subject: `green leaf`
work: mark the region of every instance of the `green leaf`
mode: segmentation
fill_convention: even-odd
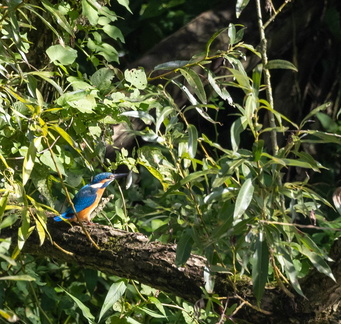
[[[311,139],[301,140],[302,144],[303,142],[310,143],[335,143],[341,145],[341,135],[337,134],[328,133],[314,130],[309,130],[305,131],[302,131],[302,133],[307,134],[314,136],[315,136],[321,140],[317,140]]]
[[[245,116],[243,116],[239,118],[234,122],[233,123],[230,130],[231,138],[231,143],[233,151],[236,152],[238,151],[240,142],[240,134],[246,129],[247,125],[247,120]]]
[[[250,79],[245,72],[246,71],[240,70],[238,70],[230,68],[228,69],[233,75],[233,76],[236,80],[240,86],[244,91],[247,95],[252,89],[252,85],[251,87]]]
[[[302,234],[296,232],[295,235],[297,239],[301,244],[297,244],[296,246],[299,251],[306,256],[307,256],[315,268],[321,273],[326,275],[336,282],[336,280],[328,264],[323,258],[328,258],[328,255],[323,253],[312,239],[306,234]]]
[[[334,133],[332,132],[337,132],[338,128],[338,125],[336,121],[328,115],[325,113],[318,112],[317,114],[316,112],[316,116],[320,122],[323,128],[329,132]]]
[[[216,174],[220,171],[217,169],[211,168],[213,169],[208,169],[200,171],[194,172],[183,178],[177,186],[179,185],[182,186],[195,180],[196,180],[201,177],[211,174]]]
[[[148,113],[144,111],[127,111],[120,114],[122,116],[124,116],[136,118],[142,119],[141,120],[148,125],[156,123],[155,122],[155,120],[153,116]]]
[[[188,229],[182,235],[177,245],[176,254],[176,258],[175,262],[176,266],[182,266],[185,264],[189,257],[192,249],[193,241],[192,234],[192,230]]]
[[[232,105],[233,104],[233,100],[231,96],[225,87],[219,87],[221,86],[217,83],[215,78],[213,74],[210,70],[207,70],[208,78],[208,80],[210,84],[214,90],[223,100],[227,100],[228,104]]]
[[[6,276],[0,277],[0,280],[5,280],[22,281],[35,281],[36,279],[29,275],[14,275],[12,276]]]
[[[61,287],[62,291],[63,289],[67,295],[72,298],[74,302],[75,302],[82,312],[83,315],[87,320],[89,324],[95,324],[95,318],[90,311],[90,309],[85,305],[77,298]]]
[[[110,89],[112,84],[112,80],[115,76],[115,74],[113,70],[108,68],[102,68],[98,70],[90,77],[91,84],[92,83],[98,90],[103,91],[108,90]]]
[[[64,46],[58,45],[54,45],[49,47],[46,51],[46,52],[49,57],[51,61],[57,65],[69,65],[73,63],[76,59],[78,55],[77,51],[68,46],[62,47]]]
[[[143,69],[141,68],[142,69],[137,69],[125,70],[124,75],[126,81],[136,88],[140,90],[142,90],[146,88],[147,84],[147,78],[145,73]]]
[[[186,80],[194,92],[197,96],[201,103],[206,104],[207,102],[206,94],[204,88],[203,84],[198,74],[191,69],[179,69],[180,73],[184,76]]]
[[[133,13],[130,8],[129,5],[129,0],[117,0],[118,3],[123,6],[132,14],[133,14]]]
[[[48,127],[51,129],[52,129],[58,133],[72,148],[78,152],[81,152],[81,150],[79,149],[77,144],[69,134],[63,129],[57,125],[53,124],[52,124]]]
[[[234,210],[233,217],[235,221],[240,218],[249,206],[251,202],[253,197],[254,187],[251,178],[247,178],[240,188],[236,201]]]
[[[122,296],[126,290],[126,285],[124,281],[120,281],[112,284],[105,298],[104,302],[100,311],[98,322],[100,322],[103,316]]]
[[[154,297],[155,296],[150,296],[148,299],[149,301],[153,303],[162,314],[166,317],[167,317],[166,312],[163,305],[158,298]]]
[[[298,70],[295,66],[295,65],[290,62],[285,60],[276,59],[274,60],[270,60],[265,66],[266,69],[290,69],[296,72],[298,72]]]
[[[157,135],[159,131],[162,123],[163,123],[170,113],[174,112],[174,108],[170,106],[165,106],[167,107],[163,107],[161,112],[157,117],[155,124],[155,132]]]
[[[320,172],[321,167],[322,168],[327,169],[317,161],[308,153],[301,151],[303,152],[296,152],[294,153],[300,160],[309,164],[311,168],[312,169],[316,172]]]
[[[309,112],[307,116],[304,117],[300,124],[300,129],[302,129],[305,124],[310,120],[310,118],[317,114],[317,113],[326,109],[330,107],[331,106],[331,102],[327,102],[327,103],[321,105],[313,109],[313,110]]]
[[[85,91],[73,91],[75,92],[70,92],[65,94],[59,98],[58,97],[57,103],[62,106],[67,105],[76,109],[83,113],[93,113],[93,109],[95,109],[97,105],[95,97],[95,94],[88,93]]]
[[[150,316],[154,318],[164,318],[167,316],[158,313],[154,311],[149,309],[146,307],[136,307],[141,310]]]
[[[28,147],[27,153],[24,159],[23,166],[22,175],[22,179],[23,185],[25,185],[30,177],[32,171],[35,163],[35,159],[37,150],[40,146],[42,138],[40,137],[36,137],[30,144],[29,149]]]
[[[191,158],[195,158],[197,152],[198,138],[198,133],[196,127],[193,125],[189,124],[187,128],[188,134],[189,134],[188,145],[188,151],[189,155]]]
[[[42,3],[45,8],[54,16],[55,20],[58,24],[60,26],[68,33],[73,37],[74,37],[74,31],[72,27],[68,22],[63,13],[58,10],[54,8],[50,2],[46,0],[42,0]]]
[[[113,39],[115,40],[119,39],[123,44],[124,42],[124,37],[120,29],[119,29],[115,26],[107,24],[103,27],[103,31],[109,36]]]
[[[304,297],[305,297],[302,290],[297,277],[297,273],[294,264],[290,255],[287,251],[286,248],[279,243],[277,246],[278,253],[276,256],[277,259],[284,269],[286,274],[290,281],[293,287],[298,294]]]
[[[176,60],[174,61],[172,61],[160,64],[154,67],[154,71],[161,70],[174,70],[185,66],[186,65],[190,63],[190,61]]]
[[[269,258],[269,251],[265,237],[263,231],[260,231],[257,237],[255,247],[255,252],[252,257],[251,261],[252,267],[252,275],[253,291],[259,305],[263,295],[268,276]]]
[[[0,203],[0,229],[4,227],[2,227],[3,225],[2,219],[7,203],[7,202],[9,195],[10,191],[8,190],[1,196]]]
[[[316,169],[309,163],[304,161],[292,159],[284,158],[282,159],[281,159],[286,165],[287,166],[294,166],[298,167],[312,169]]]
[[[240,15],[247,5],[248,5],[249,1],[250,0],[237,0],[236,5],[236,16],[238,19]]]
[[[91,25],[95,26],[97,23],[99,18],[98,11],[99,10],[96,10],[96,6],[91,5],[91,2],[93,1],[86,0],[82,0],[82,13],[89,21]],[[100,8],[101,6],[98,3],[97,9],[101,9]],[[95,3],[97,2],[95,1],[94,1]]]
[[[230,41],[230,46],[234,45],[235,44],[236,36],[236,29],[234,24],[230,23],[228,27],[228,34]]]
[[[205,51],[206,53],[206,58],[209,54],[210,50],[210,48],[213,42],[221,33],[225,32],[228,28],[229,27],[225,27],[225,28],[219,30],[212,35],[208,42],[207,42]]]

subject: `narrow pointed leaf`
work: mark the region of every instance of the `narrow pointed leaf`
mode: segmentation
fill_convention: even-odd
[[[112,284],[107,294],[101,309],[98,321],[100,322],[103,316],[108,310],[112,308],[112,307],[122,296],[126,290],[126,285],[123,280],[122,281]]]
[[[89,324],[94,324],[95,322],[95,318],[90,311],[90,309],[85,305],[77,298],[64,289],[63,289],[69,297],[73,299],[74,303],[75,302],[82,312],[83,316],[86,318]]]
[[[197,151],[198,138],[198,134],[197,130],[195,126],[190,124],[187,129],[189,137],[188,141],[188,145],[189,155],[191,158],[195,158]]]
[[[234,214],[233,213],[234,220],[236,220],[241,217],[246,210],[249,206],[251,202],[253,196],[254,188],[251,177],[245,180],[245,181],[241,187],[236,200]]]
[[[178,243],[176,253],[176,258],[175,262],[177,266],[182,266],[185,264],[189,257],[191,252],[193,241],[191,229],[184,232],[184,233],[181,237]]]
[[[206,94],[204,88],[203,84],[200,78],[197,73],[190,69],[180,69],[181,74],[182,74],[194,92],[197,96],[201,103],[206,104],[207,102]]]
[[[40,145],[42,137],[37,137],[31,142],[26,155],[24,159],[23,165],[22,176],[23,185],[25,185],[30,177],[32,171],[35,163],[35,161],[37,149]]]
[[[285,60],[275,59],[276,60],[271,60],[266,64],[265,68],[270,69],[290,69],[296,72],[298,72],[298,70],[295,65],[290,62]]]
[[[249,1],[250,0],[237,0],[236,5],[236,16],[238,19],[240,15],[246,6],[248,5]]]
[[[252,265],[252,275],[253,291],[258,303],[259,304],[263,295],[268,276],[269,258],[269,252],[267,244],[262,230],[258,235],[255,247],[255,252],[253,256],[251,261]]]
[[[302,290],[297,277],[297,273],[290,255],[287,251],[286,248],[278,245],[277,247],[279,254],[278,256],[277,254],[277,259],[280,263],[284,269],[286,274],[290,281],[293,287],[298,294],[304,297],[305,297]]]

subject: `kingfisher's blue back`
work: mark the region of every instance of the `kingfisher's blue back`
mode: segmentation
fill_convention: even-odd
[[[72,207],[70,205],[65,212],[58,216],[54,216],[55,221],[69,220],[67,221],[78,221],[76,220],[91,222],[91,213],[97,206],[101,198],[106,187],[115,179],[122,177],[126,175],[125,173],[115,174],[109,172],[105,172],[99,174],[94,177],[91,183],[86,185],[81,188],[72,201],[76,212],[78,216],[78,220]]]

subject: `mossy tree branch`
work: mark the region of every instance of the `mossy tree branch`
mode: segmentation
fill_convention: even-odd
[[[166,292],[174,294],[194,303],[203,298],[203,288],[205,287],[204,272],[207,267],[207,260],[203,257],[192,254],[184,266],[180,267],[175,266],[176,250],[176,245],[157,242],[152,242],[143,234],[122,231],[106,226],[96,224],[90,225],[84,225],[94,241],[99,245],[99,250],[89,241],[80,226],[71,226],[65,223],[57,223],[50,219],[46,225],[55,244],[47,240],[40,246],[38,235],[34,232],[27,241],[22,252],[43,257],[50,257],[59,262],[66,262],[75,263],[82,267],[89,268],[126,278],[135,280]],[[280,323],[287,323],[288,319],[302,318],[303,314],[309,320],[314,319],[327,311],[332,312],[333,307],[341,300],[341,286],[326,276],[313,271],[302,285],[307,292],[308,300],[295,295],[295,299],[291,299],[277,287],[267,288],[262,301],[261,308],[257,307],[252,292],[252,286],[249,279],[232,280],[225,274],[216,274],[215,279],[215,293],[224,299],[230,304],[237,302],[248,306],[240,308],[234,318],[242,318],[252,322],[260,322],[267,323],[271,320]],[[331,264],[336,281],[341,282],[341,241],[337,240],[334,245],[332,252],[335,262]],[[10,237],[15,238],[18,229],[14,226],[1,231],[0,238]],[[323,309],[317,309],[316,304],[323,305]],[[71,253],[64,253],[63,249]],[[60,246],[62,250],[55,246]]]

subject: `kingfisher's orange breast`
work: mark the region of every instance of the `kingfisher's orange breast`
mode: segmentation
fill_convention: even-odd
[[[78,217],[81,221],[85,221],[90,222],[91,218],[91,214],[92,212],[98,205],[105,189],[106,188],[100,188],[102,189],[98,189],[96,195],[97,195],[95,200],[93,204],[86,208],[78,212]]]

